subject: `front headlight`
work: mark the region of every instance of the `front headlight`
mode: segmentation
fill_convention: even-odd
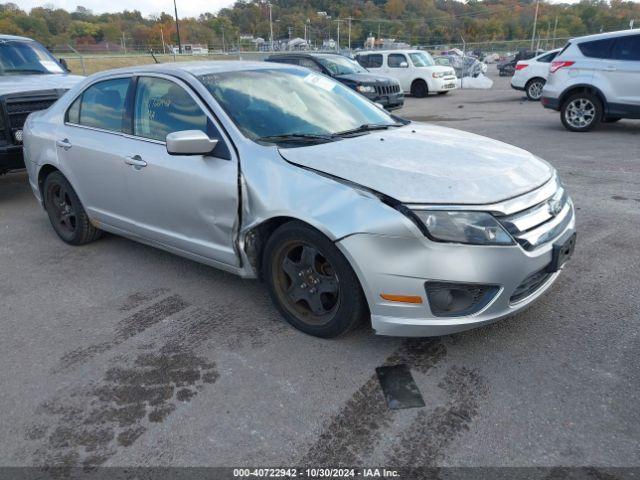
[[[441,78],[445,76],[447,74],[444,72],[434,72],[433,74],[432,72],[432,77],[435,78]]]
[[[433,239],[438,241],[480,245],[509,245],[514,243],[512,238],[495,218],[491,214],[483,212],[473,212],[414,210],[415,215],[421,220],[429,235]]]
[[[373,93],[375,92],[375,88],[374,86],[366,85],[358,85],[356,88],[357,91],[361,93]]]

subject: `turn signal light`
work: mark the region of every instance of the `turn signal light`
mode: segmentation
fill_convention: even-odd
[[[554,73],[560,69],[565,67],[569,67],[573,65],[574,65],[575,61],[564,61],[558,60],[560,61],[553,61],[551,64],[550,69],[550,73]]]
[[[516,64],[515,69],[517,71],[522,70],[527,67],[528,67],[528,64]]]
[[[423,302],[422,297],[418,296],[409,296],[405,295],[387,294],[384,293],[380,294],[381,298],[388,301],[404,303],[416,304],[420,304]]]

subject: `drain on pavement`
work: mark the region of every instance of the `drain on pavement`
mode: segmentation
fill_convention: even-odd
[[[408,366],[405,363],[400,365],[386,366],[376,368],[376,372],[386,400],[389,409],[400,409],[424,407],[425,405],[423,398],[412,376]]]

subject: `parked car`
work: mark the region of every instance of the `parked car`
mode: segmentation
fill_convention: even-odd
[[[528,60],[521,60],[516,63],[514,76],[511,81],[511,87],[517,90],[525,91],[528,99],[534,101],[538,101],[542,97],[542,93],[549,71],[550,64],[555,58],[561,49],[556,49],[542,54]]]
[[[515,67],[518,62],[522,60],[527,60],[534,57],[539,53],[526,50],[523,50],[518,52],[514,55],[503,61],[499,62],[496,66],[499,72],[499,76],[510,76],[514,75],[515,71]]]
[[[457,79],[453,68],[444,66],[436,65],[432,57],[428,52],[417,50],[400,50],[380,51],[376,50],[358,53],[355,58],[363,67],[372,72],[391,76],[399,81],[403,90],[419,98],[425,97],[430,93],[445,94],[457,88]]]
[[[25,120],[31,112],[48,108],[52,104],[69,88],[80,81],[83,77],[68,74],[67,70],[39,43],[29,38],[7,35],[0,35],[0,174],[16,169],[24,168],[22,149],[22,128]]]
[[[471,56],[455,55],[443,55],[445,56],[437,57],[434,59],[437,65],[443,65],[453,67],[457,78],[470,77],[475,78],[482,74],[486,73],[487,69],[487,65],[480,61],[476,58]]]
[[[575,234],[574,207],[552,166],[524,150],[471,133],[398,119],[337,81],[304,68],[273,63],[215,61],[141,66],[98,73],[77,86],[48,110],[30,115],[25,126],[25,153],[31,189],[45,209],[58,236],[72,246],[96,241],[103,229],[248,278],[263,278],[274,302],[286,320],[304,332],[325,338],[341,334],[366,317],[378,334],[408,336],[443,335],[479,326],[518,312],[543,294],[554,283],[573,249]]]
[[[542,94],[542,103],[544,107],[560,111],[562,124],[570,131],[582,132],[590,130],[602,122],[608,123],[615,122],[623,118],[640,119],[640,28],[594,35],[572,39],[558,55],[551,65],[548,79]]]
[[[339,54],[325,53],[295,52],[271,55],[265,60],[269,62],[284,63],[302,66],[331,77],[362,94],[370,100],[380,104],[388,110],[400,108],[404,105],[404,94],[398,81],[391,77],[373,74],[364,69],[358,62]]]

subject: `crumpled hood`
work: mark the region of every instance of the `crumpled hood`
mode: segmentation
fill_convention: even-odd
[[[398,82],[396,80],[389,77],[368,73],[355,73],[351,74],[338,75],[335,78],[342,81],[346,81],[361,84],[373,84],[394,85]]]
[[[462,204],[486,204],[498,202],[530,191],[542,185],[550,179],[554,170],[550,165],[527,151],[489,138],[453,129],[426,124],[412,123],[407,126],[374,132],[354,138],[305,147],[280,149],[281,155],[289,162],[323,172],[369,188],[406,203]]]
[[[0,95],[28,92],[29,91],[37,91],[61,89],[69,89],[85,78],[81,76],[65,74],[45,74],[39,75],[32,74],[28,75],[4,75],[0,76]]]

